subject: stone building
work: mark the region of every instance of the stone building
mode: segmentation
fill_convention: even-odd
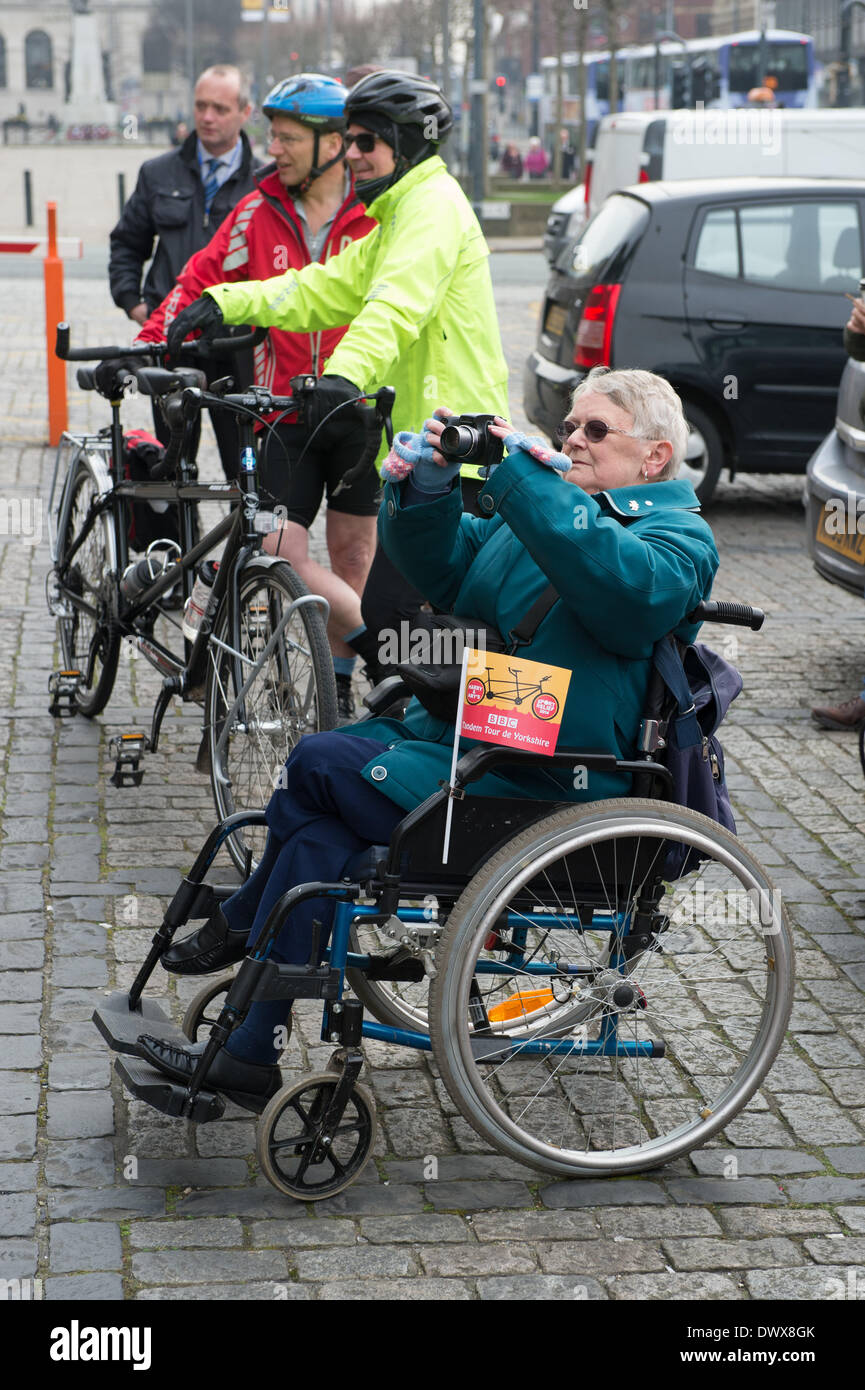
[[[0,120],[7,120],[22,112],[32,124],[43,125],[52,118],[65,127],[78,119],[69,102],[72,47],[75,8],[83,9],[87,0],[80,0],[76,8],[67,0],[41,0],[37,7],[32,0],[0,0]],[[166,54],[163,36],[154,31],[151,6],[147,0],[90,0],[89,11],[94,16],[102,58],[106,99],[116,104],[119,114],[131,113],[143,119],[160,116],[175,119],[187,106],[187,84],[182,71],[184,55]],[[166,62],[176,71],[164,71]]]

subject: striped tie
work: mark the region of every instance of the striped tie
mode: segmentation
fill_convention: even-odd
[[[220,158],[212,158],[204,162],[208,168],[204,184],[205,210],[209,214],[211,205],[219,186],[219,181],[216,172],[222,162]]]

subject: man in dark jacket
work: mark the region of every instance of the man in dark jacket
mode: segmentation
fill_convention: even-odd
[[[142,324],[172,289],[188,258],[207,244],[229,211],[254,188],[254,173],[263,163],[254,156],[242,128],[252,111],[239,70],[226,64],[205,70],[196,83],[194,98],[195,131],[178,147],[143,163],[136,187],[110,237],[109,281],[113,301],[137,324]],[[224,468],[228,477],[237,474],[237,429],[226,411],[220,419],[213,418]],[[206,365],[210,381],[239,371],[233,359],[222,359]],[[169,434],[154,404],[154,421],[157,434],[166,443]],[[152,258],[142,289],[143,266]]]

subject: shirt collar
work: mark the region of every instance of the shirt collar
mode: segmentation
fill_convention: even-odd
[[[197,143],[197,156],[200,167],[204,168],[210,160],[216,158],[218,162],[214,169],[217,169],[222,166],[231,171],[235,165],[239,164],[242,153],[242,143],[239,137],[236,143],[232,149],[219,156],[212,156],[203,145],[199,137]]]

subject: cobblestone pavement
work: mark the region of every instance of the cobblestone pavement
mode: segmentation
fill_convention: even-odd
[[[124,654],[114,695],[103,717],[56,722],[47,715],[46,680],[60,660],[44,599],[48,537],[0,536],[2,846],[0,850],[0,1114],[0,1279],[40,1279],[46,1299],[553,1299],[821,1299],[865,1292],[865,1094],[861,1016],[865,979],[865,803],[854,738],[814,731],[807,710],[816,697],[843,697],[860,689],[865,628],[861,601],[829,588],[813,573],[804,549],[800,478],[724,485],[711,515],[723,559],[717,595],[761,604],[771,615],[762,634],[737,634],[737,658],[747,681],[724,738],[742,837],[772,869],[795,923],[799,984],[789,1037],[762,1090],[728,1132],[699,1153],[643,1178],[559,1183],[486,1151],[444,1095],[426,1055],[365,1046],[381,1122],[375,1160],[351,1189],[312,1208],[282,1197],[256,1172],[252,1118],[235,1109],[219,1124],[197,1128],[158,1115],[124,1094],[89,1017],[104,988],[128,984],[166,900],[214,820],[208,783],[191,768],[199,737],[194,709],[168,714],[162,748],[138,790],[109,786],[108,739],[146,719],[158,681],[148,666]],[[6,503],[40,494],[45,530],[53,454],[43,446],[42,302],[39,282],[5,280],[0,386],[5,426],[0,482]],[[123,331],[101,285],[77,279],[67,285],[67,312],[78,342],[111,340]],[[499,298],[518,396],[522,362],[535,331],[526,291],[509,284]],[[327,1060],[309,1010],[303,1010],[284,1064],[297,1075]],[[70,389],[72,428],[103,424],[104,403]],[[153,986],[178,1017],[192,989],[162,977]],[[134,401],[127,420],[147,424],[145,402]],[[738,1179],[720,1176],[730,1151],[737,1155]]]

